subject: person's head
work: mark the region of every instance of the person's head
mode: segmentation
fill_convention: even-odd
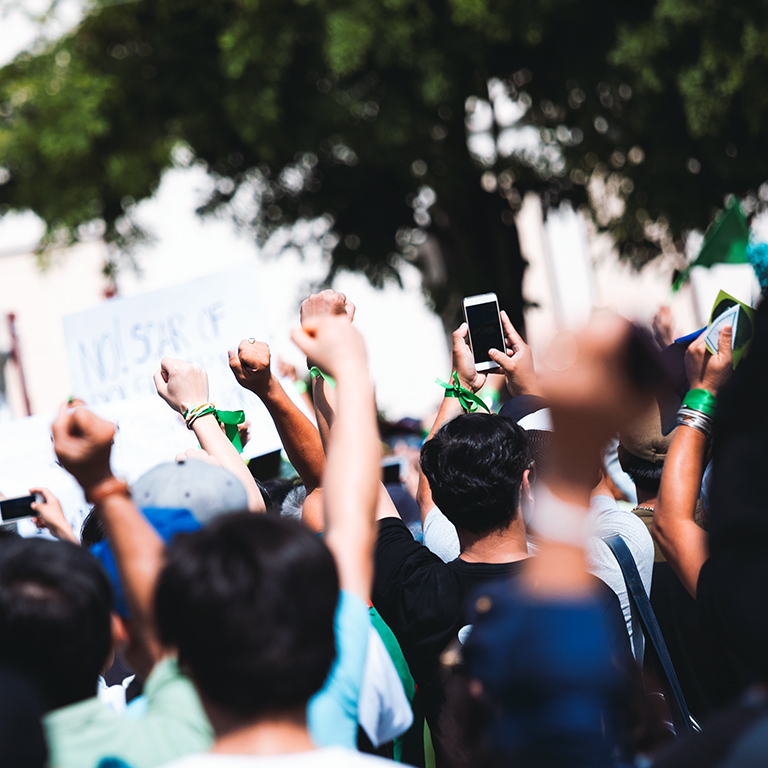
[[[89,548],[106,538],[105,529],[97,508],[95,506],[88,515],[84,518],[81,528],[81,543],[83,547]]]
[[[662,430],[661,413],[658,404],[654,402],[648,410],[621,431],[619,438],[618,456],[621,467],[634,483],[638,491],[654,496],[658,494],[665,458],[672,440],[674,430],[665,435]]]
[[[657,463],[640,457],[628,451],[623,445],[619,443],[617,451],[620,466],[633,482],[638,491],[655,496],[658,495],[663,469],[663,463]]]
[[[218,714],[242,722],[257,720],[267,714],[303,709],[312,695],[322,687],[335,657],[334,617],[340,589],[334,561],[327,547],[311,532],[295,522],[269,516],[245,513],[226,515],[196,532],[178,535],[170,545],[156,595],[156,613],[161,640],[166,646],[177,648],[180,668],[191,676],[215,725]]]
[[[505,528],[515,519],[519,506],[521,485],[530,461],[525,430],[511,420],[488,414],[475,413],[462,415],[443,426],[421,449],[421,467],[429,483],[435,504],[457,528],[475,533],[483,533]]]
[[[111,615],[113,596],[109,580],[97,560],[86,550],[73,543],[19,539],[0,542],[0,664],[19,672],[34,685],[46,709],[55,709],[95,695],[98,677],[112,648]]]

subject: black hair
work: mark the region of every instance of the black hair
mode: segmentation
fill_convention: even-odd
[[[321,540],[298,523],[264,515],[239,513],[226,515],[195,533],[177,535],[168,549],[156,596],[156,615],[162,643],[177,649],[180,668],[191,677],[203,696],[215,706],[244,721],[266,713],[303,707],[322,686],[335,657],[334,617],[340,591],[333,557]]]
[[[641,458],[629,452],[623,445],[619,444],[617,452],[620,465],[623,470],[632,480],[638,490],[655,495],[658,494],[663,469],[663,465],[658,465],[650,461]]]
[[[463,414],[442,427],[421,449],[421,468],[428,480],[435,504],[456,527],[475,533],[482,533],[506,527],[512,522],[517,513],[523,476],[530,463],[526,432],[512,420],[488,414]]]
[[[82,546],[89,548],[106,538],[106,534],[103,523],[96,507],[94,507],[84,520],[81,527],[81,542]]]
[[[33,684],[46,710],[58,708],[95,695],[98,677],[111,649],[111,612],[113,597],[111,585],[101,565],[91,553],[71,542],[19,539],[0,542],[0,663],[24,676]]]
[[[0,765],[16,768],[44,768],[48,763],[48,752],[41,720],[42,711],[36,698],[28,683],[19,676],[4,669],[0,669]]]

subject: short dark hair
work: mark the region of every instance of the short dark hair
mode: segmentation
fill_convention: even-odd
[[[0,663],[26,677],[35,687],[46,710],[55,709],[94,696],[99,675],[109,655],[112,640],[110,615],[113,603],[112,589],[106,573],[93,555],[72,542],[19,539],[0,542]]]
[[[265,713],[302,707],[323,686],[335,657],[334,617],[339,594],[338,578],[333,557],[321,540],[299,523],[270,516],[239,513],[225,515],[199,531],[177,535],[169,547],[156,594],[156,613],[161,639],[166,646],[177,648],[180,668],[191,677],[203,696],[217,707],[241,719],[251,719]]]
[[[81,542],[82,546],[89,548],[106,538],[106,532],[97,507],[94,507],[88,515],[84,518],[81,528]]]
[[[488,532],[508,526],[516,516],[523,476],[530,463],[525,430],[511,420],[493,415],[476,413],[462,415],[445,425],[422,447],[420,461],[422,470],[427,477],[435,504],[456,527],[476,533]]]
[[[648,493],[657,494],[659,490],[663,468],[663,464],[657,464],[639,457],[629,452],[623,445],[619,444],[617,452],[620,465],[624,472],[631,478],[638,490]]]

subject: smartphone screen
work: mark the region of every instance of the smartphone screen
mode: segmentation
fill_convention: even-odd
[[[492,362],[487,352],[491,347],[503,351],[505,347],[504,340],[501,331],[498,307],[497,302],[489,302],[484,304],[466,305],[465,310],[470,332],[471,342],[475,363],[483,363]]]
[[[7,523],[35,516],[36,513],[32,510],[31,505],[37,498],[33,495],[16,498],[0,500],[0,523]]]

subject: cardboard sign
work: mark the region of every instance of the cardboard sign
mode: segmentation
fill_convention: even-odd
[[[229,368],[227,350],[237,348],[243,338],[253,338],[268,342],[270,337],[267,322],[258,309],[261,305],[252,267],[246,266],[208,276],[135,297],[111,299],[92,309],[64,317],[64,331],[72,382],[72,393],[92,405],[157,396],[153,379],[163,357],[181,359],[204,368],[209,376],[209,400],[222,410],[244,410],[251,423],[251,439],[242,454],[247,458],[278,450],[282,445],[269,415],[257,396],[239,386]],[[293,386],[287,383],[285,389],[306,412]]]

